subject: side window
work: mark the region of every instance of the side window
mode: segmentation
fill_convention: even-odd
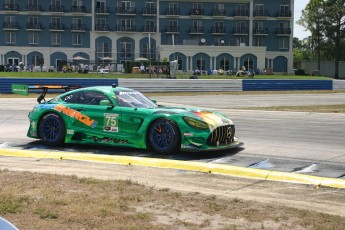
[[[79,99],[79,104],[94,105],[99,105],[101,100],[109,100],[109,99],[104,93],[95,91],[83,91],[85,92],[80,92]]]
[[[73,93],[69,94],[66,96],[61,99],[67,103],[78,103],[79,92],[77,93]]]

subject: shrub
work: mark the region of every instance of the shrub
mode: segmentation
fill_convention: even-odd
[[[295,75],[300,76],[305,76],[305,70],[303,69],[298,69],[295,71]]]
[[[0,65],[0,72],[4,72],[5,68],[5,66],[4,65]]]

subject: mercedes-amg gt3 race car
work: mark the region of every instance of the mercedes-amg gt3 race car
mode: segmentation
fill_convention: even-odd
[[[30,125],[27,135],[32,138],[40,139],[49,146],[56,146],[66,143],[73,143],[120,146],[146,149],[150,148],[159,153],[172,153],[180,150],[189,151],[218,150],[239,147],[240,143],[235,136],[235,126],[230,119],[218,112],[195,108],[181,108],[160,106],[139,92],[131,89],[119,87],[115,85],[82,88],[66,92],[46,102],[36,105],[29,115]]]

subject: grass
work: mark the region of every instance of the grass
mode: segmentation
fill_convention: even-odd
[[[247,201],[236,198],[219,198],[213,195],[208,196],[197,193],[182,193],[161,189],[150,188],[128,180],[124,181],[116,180],[100,180],[89,178],[79,178],[75,176],[64,176],[45,174],[36,174],[25,172],[12,172],[8,170],[0,171],[0,180],[2,185],[0,191],[0,215],[12,222],[20,229],[127,229],[227,229],[254,229],[258,226],[263,226],[268,223],[273,223],[280,229],[302,228],[306,226],[311,229],[342,229],[345,225],[345,218],[339,216],[323,214],[311,211],[284,207],[278,203],[273,205],[251,201]]]
[[[149,79],[151,75],[147,74],[130,74],[114,73],[106,74],[94,73],[84,74],[74,73],[52,72],[0,72],[0,77],[7,77],[30,78],[130,78]],[[310,79],[310,80],[317,79],[321,79],[328,80],[333,78],[318,76],[305,76],[283,75],[256,75],[254,79],[305,79],[303,80]],[[202,75],[197,78],[204,79],[252,79],[245,76],[241,77],[222,75]],[[178,73],[177,78],[182,78],[187,79],[193,74],[187,73],[179,74]],[[151,78],[157,78],[157,76],[152,73]],[[160,76],[165,77],[165,74]]]

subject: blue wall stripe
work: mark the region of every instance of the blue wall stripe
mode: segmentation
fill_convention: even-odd
[[[45,79],[41,78],[0,78],[0,93],[11,93],[11,85],[14,84],[25,84],[29,85],[46,84],[67,85],[77,85],[82,87],[99,86],[106,86],[106,85],[110,86],[113,84],[118,84],[118,79],[97,79],[89,78],[91,79],[85,78],[74,78],[70,79],[62,78],[49,78]]]
[[[285,91],[292,90],[333,90],[333,81],[331,80],[273,80],[275,79],[269,80],[258,80],[252,79],[254,80],[243,80],[242,83],[242,90],[245,91],[280,91],[287,90]]]

